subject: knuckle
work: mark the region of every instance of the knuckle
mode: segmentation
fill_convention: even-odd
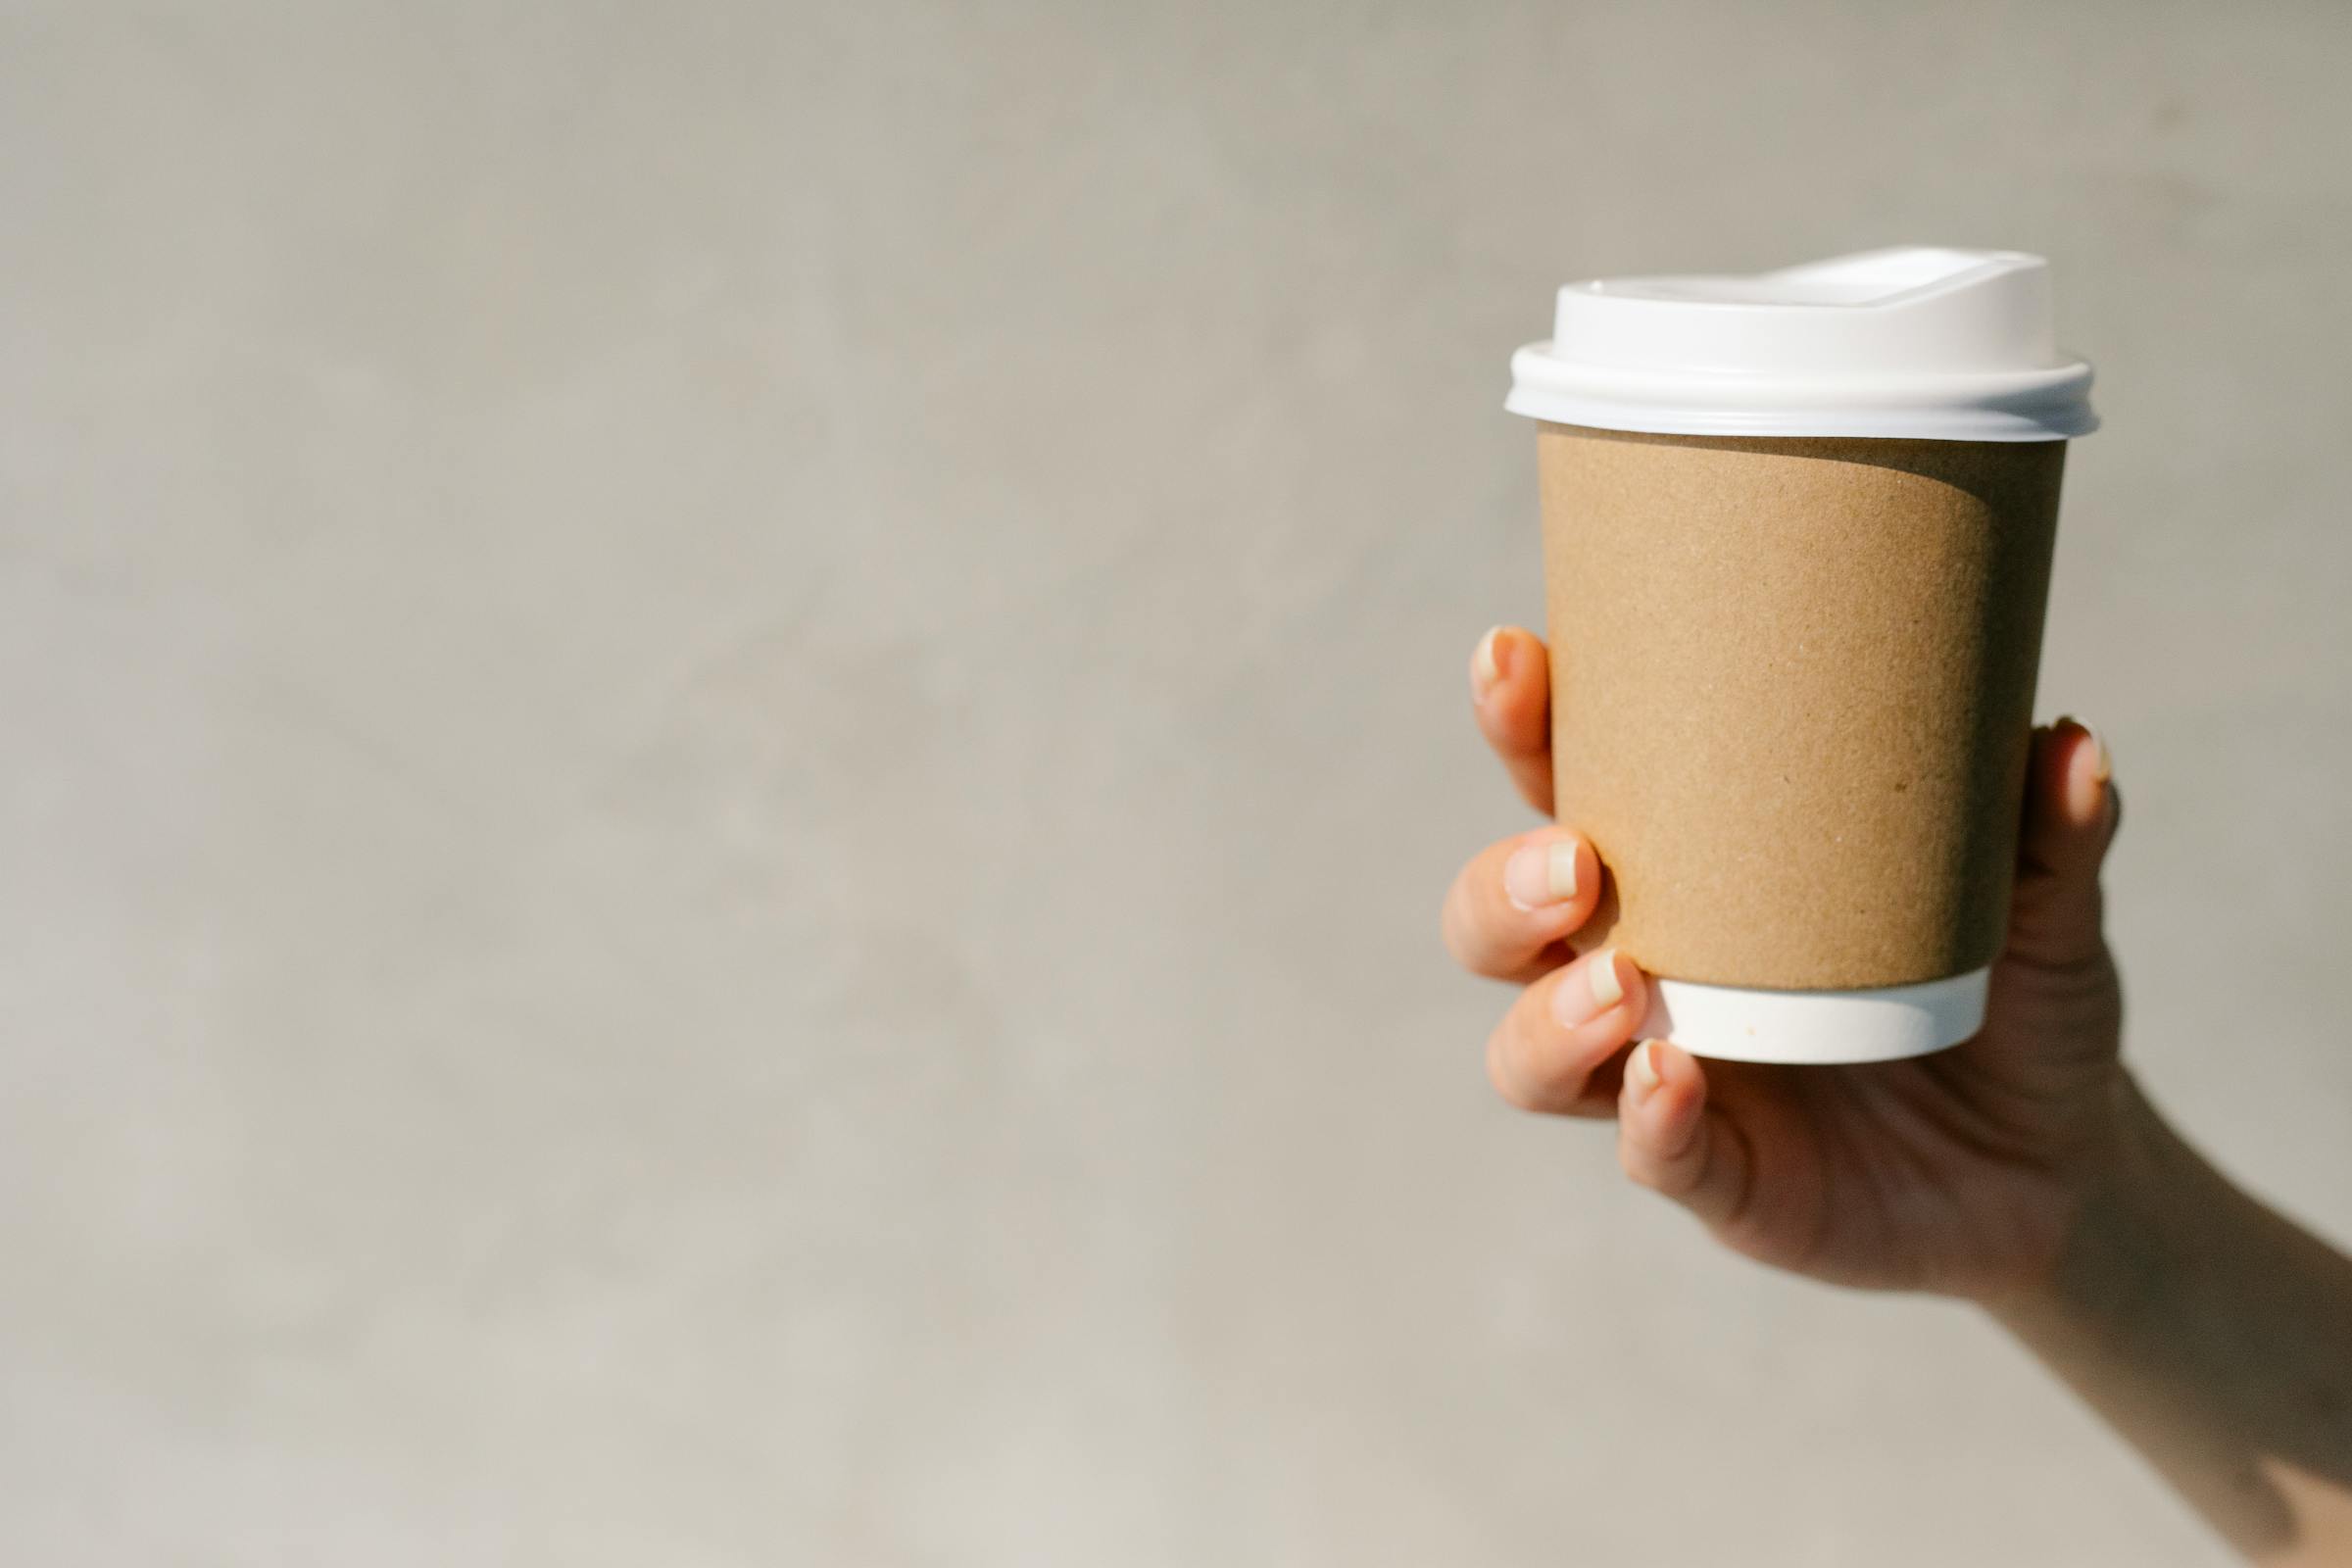
[[[1582,1075],[1573,1073],[1550,1048],[1553,1032],[1545,1000],[1548,990],[1547,979],[1526,987],[1494,1032],[1489,1049],[1489,1075],[1503,1098],[1520,1109],[1543,1114],[1563,1113],[1582,1089]]]
[[[1441,912],[1441,930],[1446,949],[1460,965],[1475,972],[1483,972],[1487,964],[1488,942],[1473,866],[1465,869],[1448,891]]]
[[[1458,963],[1467,964],[1468,956],[1463,944],[1459,910],[1460,885],[1457,881],[1446,893],[1441,903],[1439,913],[1439,930],[1442,943],[1447,953]]]
[[[1480,969],[1493,943],[1491,933],[1494,923],[1494,908],[1499,887],[1499,872],[1487,867],[1488,855],[1482,854],[1463,866],[1448,889],[1441,910],[1441,928],[1449,952],[1466,967]]]
[[[1626,1177],[1636,1185],[1653,1191],[1660,1190],[1655,1167],[1634,1141],[1630,1133],[1621,1133],[1618,1144],[1619,1163]]]
[[[1489,1040],[1486,1057],[1487,1072],[1492,1086],[1503,1101],[1522,1110],[1533,1110],[1538,1108],[1528,1091],[1525,1078],[1518,1068],[1510,1037],[1511,1032],[1507,1023],[1495,1030]]]

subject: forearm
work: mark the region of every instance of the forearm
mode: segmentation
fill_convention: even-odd
[[[2235,1188],[2176,1136],[2130,1083],[2119,1086],[2114,1145],[2047,1287],[1993,1306],[1995,1317],[2128,1438],[2236,1548],[2267,1564],[2352,1559],[2352,1261]]]

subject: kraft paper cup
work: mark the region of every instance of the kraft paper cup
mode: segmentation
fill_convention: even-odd
[[[2003,942],[2066,437],[2091,429],[2087,367],[2059,355],[2051,339],[2046,267],[2018,254],[1902,249],[1748,277],[1604,280],[1562,289],[1556,337],[1517,356],[1511,409],[1538,418],[1559,819],[1592,841],[1611,879],[1586,939],[1614,945],[1658,978],[1646,1031],[1705,1055],[1768,1061],[1863,1061],[1918,1054],[1965,1040],[1982,1026],[1987,970]]]

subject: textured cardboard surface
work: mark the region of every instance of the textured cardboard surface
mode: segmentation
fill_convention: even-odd
[[[1988,963],[2002,943],[2065,445],[1838,439],[1741,440],[1608,432],[1544,424],[1540,435],[1559,817],[1591,838],[1610,873],[1610,891],[1588,937],[1612,941],[1656,974],[1713,983],[1804,990],[1895,985],[1958,974]]]

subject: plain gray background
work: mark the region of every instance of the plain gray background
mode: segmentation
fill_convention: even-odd
[[[1684,1216],[1620,1182],[1605,1129],[1518,1118],[1489,1095],[1479,1052],[1505,997],[1447,968],[1434,909],[1459,858],[1525,822],[1467,722],[1464,665],[1489,622],[1539,614],[1531,428],[1499,411],[1507,359],[1574,274],[1764,267],[1906,240],[2034,248],[2056,262],[2066,341],[2097,362],[2106,429],[2074,453],[2041,705],[2105,728],[2132,807],[2111,878],[2139,1070],[2209,1150],[2330,1235],[2352,1236],[2351,1005],[2346,478],[2351,13],[2331,4],[569,5],[7,5],[0,95],[0,1556],[43,1564],[2212,1564],[2219,1549],[2110,1437],[1966,1308],[1816,1289],[1716,1254]]]

